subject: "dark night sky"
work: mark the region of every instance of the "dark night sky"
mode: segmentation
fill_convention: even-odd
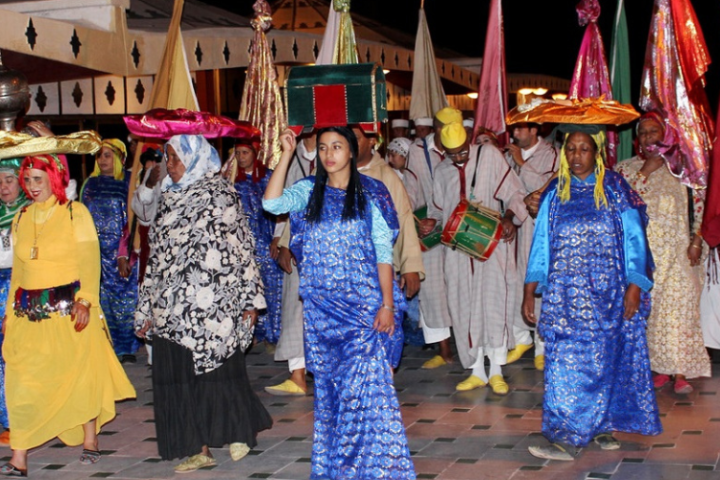
[[[553,75],[570,79],[584,31],[578,24],[575,9],[578,0],[502,0],[505,25],[506,57],[508,71],[514,73],[537,73]],[[425,10],[433,43],[473,57],[482,57],[489,5],[489,0],[425,0]],[[625,0],[629,28],[633,93],[633,103],[637,103],[643,63],[654,0]],[[420,0],[353,0],[350,13],[355,12],[412,34],[416,33]],[[700,21],[711,56],[716,62],[710,66],[707,76],[707,90],[713,110],[717,107],[720,76],[720,0],[692,0],[693,5]],[[600,0],[602,11],[599,22],[607,53],[610,47],[612,26],[617,0]],[[237,8],[237,13],[252,17],[252,0],[243,0]]]

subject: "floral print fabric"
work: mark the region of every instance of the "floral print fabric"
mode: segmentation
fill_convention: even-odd
[[[254,242],[238,196],[231,185],[212,172],[207,172],[203,178],[180,190],[164,192],[160,200],[156,222],[149,234],[151,250],[146,276],[141,288],[136,323],[138,329],[148,320],[152,322],[153,334],[174,342],[192,351],[196,375],[206,373],[217,368],[238,349],[244,350],[252,340],[252,328],[243,321],[243,311],[266,308],[262,284],[254,257]]]
[[[646,177],[639,173],[644,163],[638,156],[618,164],[616,168],[638,192],[646,203],[649,220],[647,236],[656,266],[654,274],[653,307],[648,320],[647,337],[652,370],[661,374],[682,374],[689,378],[693,378],[712,375],[710,361],[705,349],[700,320],[700,296],[703,286],[703,265],[691,266],[686,253],[690,242],[690,232],[699,232],[704,204],[694,196],[693,202],[694,222],[690,226],[688,215],[688,190],[670,172],[668,168],[662,167]]]

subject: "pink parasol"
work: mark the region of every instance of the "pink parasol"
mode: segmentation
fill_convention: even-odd
[[[490,9],[478,95],[473,134],[473,138],[477,137],[480,128],[488,129],[498,135],[503,135],[506,131],[505,116],[507,112],[508,97],[507,92],[502,8],[500,0],[491,0]]]
[[[613,99],[611,82],[601,34],[597,24],[601,9],[598,0],[582,0],[576,7],[580,26],[587,25],[571,81],[569,98],[573,99],[604,98],[608,100]],[[616,131],[608,130],[607,163],[610,168],[617,162],[617,149],[618,139]]]

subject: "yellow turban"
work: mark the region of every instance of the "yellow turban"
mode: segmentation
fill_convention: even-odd
[[[463,145],[467,139],[467,133],[461,122],[454,122],[443,126],[441,133],[441,141],[443,146],[448,149],[454,149]]]
[[[437,112],[434,117],[444,125],[447,125],[451,123],[462,123],[463,120],[461,111],[450,107],[445,107]]]

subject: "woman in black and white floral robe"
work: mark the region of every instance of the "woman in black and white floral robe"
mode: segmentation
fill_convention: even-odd
[[[233,460],[241,458],[255,445],[257,432],[269,428],[273,421],[249,385],[243,354],[252,339],[252,329],[259,310],[265,308],[263,288],[254,258],[254,242],[238,196],[233,188],[218,175],[220,160],[216,151],[202,136],[178,135],[169,140],[166,147],[168,175],[163,182],[158,214],[149,236],[151,250],[146,275],[141,288],[136,323],[139,336],[153,331],[153,383],[155,416],[159,454],[164,459],[191,457],[176,467],[177,472],[186,472],[216,464],[208,448],[229,444]]]

